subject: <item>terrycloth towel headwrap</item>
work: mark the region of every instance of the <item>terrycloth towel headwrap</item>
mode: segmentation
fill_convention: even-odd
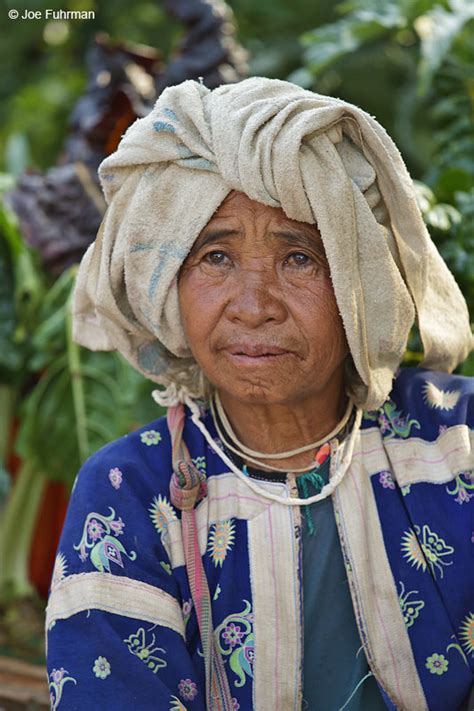
[[[194,241],[228,193],[234,189],[263,204],[282,208],[289,218],[318,225],[325,248],[335,293],[358,378],[351,391],[357,404],[370,409],[380,406],[391,390],[393,374],[402,359],[410,329],[416,317],[424,347],[424,367],[450,371],[469,354],[472,339],[466,304],[453,278],[430,239],[416,203],[412,182],[397,148],[380,125],[364,111],[346,102],[309,92],[287,82],[256,77],[211,91],[193,80],[165,90],[148,116],[135,122],[125,134],[116,152],[103,162],[99,172],[108,207],[96,241],[85,254],[78,273],[74,305],[75,340],[93,350],[117,350],[151,380],[169,385],[170,402],[183,399],[188,373],[193,373],[193,386],[187,390],[199,394],[199,370],[192,358],[180,320],[176,276]]]

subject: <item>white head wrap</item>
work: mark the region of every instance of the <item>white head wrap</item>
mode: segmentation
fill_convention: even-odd
[[[424,350],[423,366],[450,372],[468,355],[472,341],[466,302],[430,238],[417,207],[412,181],[394,143],[373,117],[349,103],[307,91],[284,81],[253,78],[211,91],[193,80],[165,90],[150,113],[129,127],[116,152],[102,162],[99,173],[108,208],[97,237],[84,256],[79,269],[74,299],[74,339],[91,350],[118,350],[149,379],[169,386],[170,402],[180,398],[183,383],[196,396],[203,385],[182,328],[178,304],[177,273],[199,234],[230,190],[236,190],[261,203],[281,208],[289,218],[318,225],[328,260],[334,289],[357,375],[351,386],[356,404],[370,409],[380,406],[391,390],[393,375],[404,354],[409,332],[416,316]]]

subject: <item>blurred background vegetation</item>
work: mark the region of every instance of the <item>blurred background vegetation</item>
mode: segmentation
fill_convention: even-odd
[[[394,138],[416,182],[420,206],[429,230],[466,296],[472,314],[474,305],[474,3],[470,0],[317,0],[228,0],[236,23],[236,38],[248,53],[248,73],[291,80],[302,86],[356,103],[378,119]],[[12,207],[6,200],[0,211],[0,516],[0,621],[0,654],[6,650],[37,661],[43,656],[37,638],[11,636],[21,614],[14,606],[26,596],[45,595],[70,487],[81,462],[99,446],[160,415],[150,398],[151,386],[116,355],[85,352],[72,342],[67,307],[76,267],[52,274],[29,242]],[[7,194],[26,170],[46,171],[61,161],[72,109],[87,87],[86,52],[97,32],[107,32],[112,41],[137,43],[157,49],[162,66],[174,60],[186,29],[160,2],[114,0],[32,0],[23,3],[3,2],[0,30],[0,133],[1,159],[0,194]],[[6,13],[9,8],[95,10],[95,20],[9,20]],[[412,336],[407,362],[419,361],[417,335]],[[458,369],[464,374],[474,374],[472,357]]]

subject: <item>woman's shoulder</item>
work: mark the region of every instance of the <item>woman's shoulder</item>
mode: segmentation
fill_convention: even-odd
[[[154,585],[161,579],[159,586],[173,594],[175,586],[170,570],[163,578],[156,564],[167,567],[169,562],[161,541],[161,535],[168,520],[180,517],[169,501],[169,486],[171,475],[171,444],[165,417],[162,417],[106,445],[89,457],[79,471],[71,496],[65,523],[58,551],[56,571],[53,575],[52,588],[64,577],[79,573],[104,572],[117,574]]]
[[[99,487],[105,486],[118,490],[125,486],[137,485],[141,488],[147,484],[156,488],[169,487],[169,482],[171,475],[171,446],[166,417],[161,417],[105,445],[90,456],[83,464],[76,479],[75,488],[80,483],[95,490]]]
[[[399,370],[394,380],[393,387],[388,399],[376,414],[382,429],[385,425],[391,436],[404,438],[413,436],[432,441],[436,439],[448,429],[461,426],[474,427],[474,378],[446,373],[419,367],[407,367]]]

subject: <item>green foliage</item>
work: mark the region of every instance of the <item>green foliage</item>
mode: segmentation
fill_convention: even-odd
[[[69,270],[54,282],[43,275],[35,256],[23,241],[13,215],[5,205],[0,209],[0,313],[3,317],[0,322],[0,382],[25,394],[18,411],[21,423],[16,446],[18,454],[36,471],[50,478],[64,480],[70,487],[80,466],[87,457],[102,446],[150,420],[160,416],[162,412],[153,402],[150,396],[152,385],[136,372],[117,354],[93,353],[79,347],[72,341],[70,307],[75,268]],[[10,421],[3,422],[0,437],[2,467]],[[4,175],[3,183],[6,188],[12,186]]]
[[[303,34],[304,60],[299,76],[307,86],[324,91],[337,89],[340,96],[361,106],[379,119],[395,138],[411,170],[419,180],[417,188],[420,207],[431,234],[466,297],[470,311],[474,314],[474,133],[472,127],[474,108],[474,4],[469,0],[351,0],[336,6],[340,19]],[[419,342],[414,335],[410,345],[410,359],[419,360]],[[467,361],[462,372],[474,374],[473,361]],[[370,91],[366,93],[369,61],[372,65]]]
[[[72,341],[71,298],[76,268],[72,268],[61,276],[46,293],[38,313],[37,325],[32,333],[27,367],[30,372],[39,374],[39,378],[22,403],[19,413],[21,422],[16,448],[19,455],[50,478],[62,480],[71,485],[80,466],[93,452],[145,422],[143,416],[154,419],[163,413],[151,400],[152,385],[126,363],[123,358],[114,353],[91,352],[80,348]]]

